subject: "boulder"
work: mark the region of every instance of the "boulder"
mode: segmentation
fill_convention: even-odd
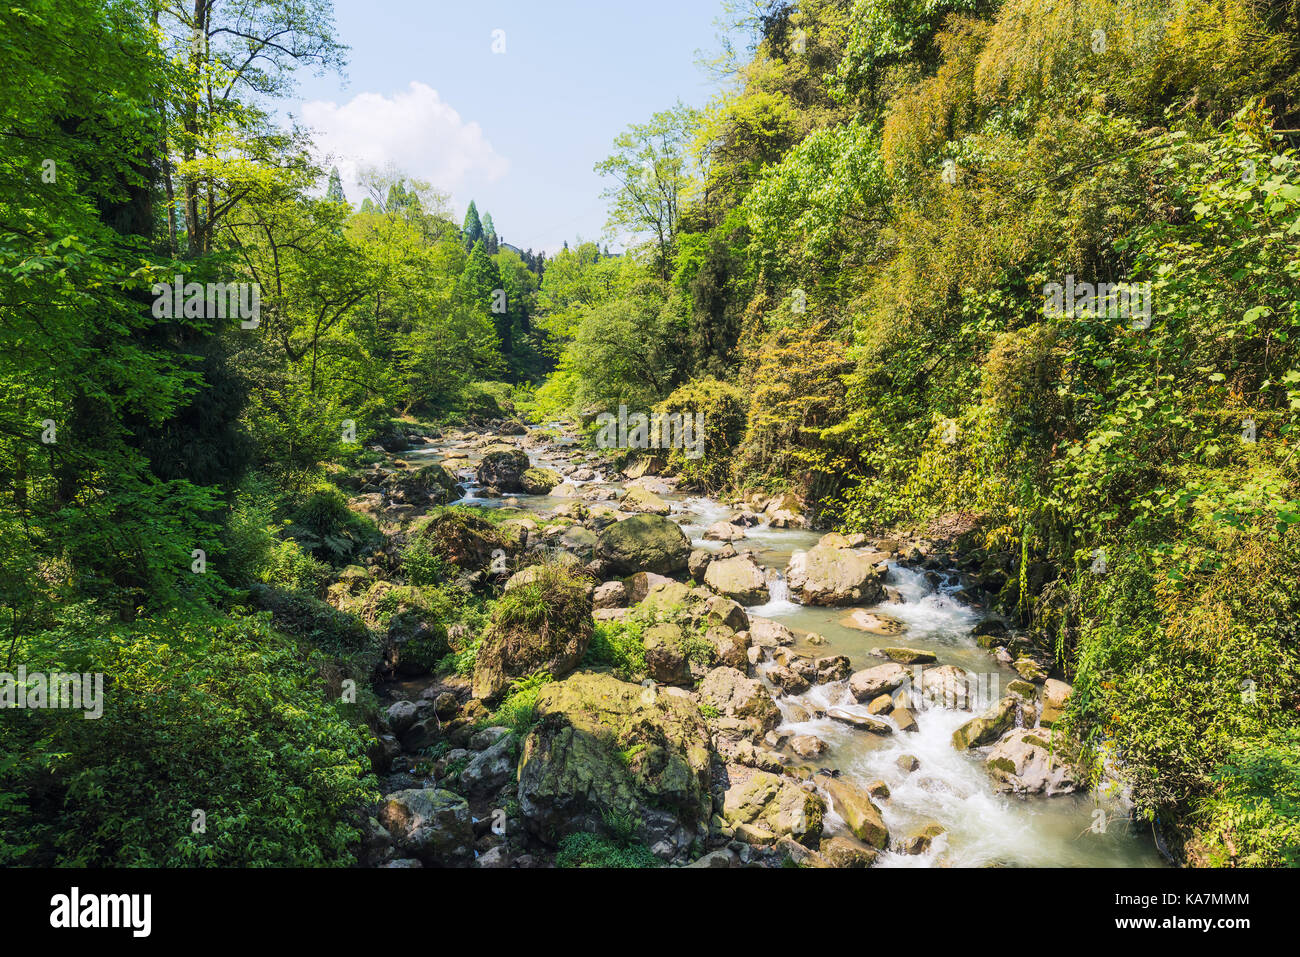
[[[854,673],[849,680],[849,688],[855,699],[860,702],[873,699],[882,694],[892,693],[910,678],[908,672],[898,664],[891,662]]]
[[[882,636],[890,636],[899,634],[906,630],[906,625],[898,619],[891,616],[862,609],[856,609],[844,619],[843,623],[849,627]]]
[[[745,720],[752,723],[761,733],[774,728],[781,722],[781,712],[761,681],[747,677],[738,669],[724,666],[711,670],[700,683],[698,690],[700,701],[726,716]]]
[[[698,582],[703,580],[709,564],[715,556],[712,551],[702,548],[691,549],[688,559],[688,572],[691,578]]]
[[[888,831],[880,812],[864,789],[841,777],[828,779],[826,786],[834,810],[842,817],[854,836],[870,846],[881,849],[888,845]]]
[[[722,596],[730,598],[743,605],[752,605],[767,602],[769,597],[765,571],[751,555],[741,555],[733,558],[712,561],[708,566],[705,576],[705,585]]]
[[[887,735],[893,733],[893,727],[887,722],[875,717],[861,715],[843,708],[834,707],[826,710],[826,717],[841,723],[849,725],[859,730],[881,735]]]
[[[514,778],[516,773],[515,754],[516,741],[508,734],[474,756],[459,776],[460,789],[463,794],[470,796],[486,795],[497,791]]]
[[[744,527],[723,521],[711,524],[702,535],[705,539],[728,542],[743,539],[747,536]]]
[[[653,625],[646,630],[643,639],[647,675],[656,682],[667,684],[689,684],[691,680],[684,636],[681,626],[666,622]]]
[[[485,452],[477,470],[477,479],[480,485],[494,487],[502,492],[523,492],[522,476],[530,467],[528,456],[524,451],[512,446],[491,446]]]
[[[722,596],[715,596],[708,599],[706,607],[706,623],[723,625],[737,631],[747,630],[750,626],[750,619],[744,608],[737,602]]]
[[[802,604],[833,606],[857,604],[872,604],[881,600],[883,593],[880,573],[871,559],[854,551],[826,546],[817,546],[806,551],[794,553],[786,569],[786,579],[791,599]]]
[[[716,663],[743,671],[748,666],[749,634],[744,631],[737,632],[728,626],[719,624],[708,626],[704,637],[711,647],[713,659]]]
[[[936,662],[937,658],[933,653],[917,649],[902,647],[879,648],[881,654],[893,661],[905,664],[926,664]]]
[[[686,570],[690,551],[689,541],[679,526],[666,518],[653,515],[640,515],[611,524],[600,532],[596,549],[597,556],[607,562],[614,575],[630,575],[642,571],[665,575],[679,574]]]
[[[511,594],[515,599],[503,598],[494,611],[492,621],[484,632],[473,675],[473,697],[488,701],[495,701],[508,689],[512,681],[545,670],[558,679],[571,673],[585,654],[593,632],[592,603],[587,583],[560,565],[541,565],[533,581],[514,590]]]
[[[450,791],[426,788],[402,790],[388,795],[384,800],[377,815],[378,821],[392,837],[394,847],[406,857],[418,859],[425,866],[467,866],[474,858],[472,819],[467,799]]]
[[[989,752],[985,765],[998,790],[1024,794],[1044,794],[1051,796],[1076,790],[1079,786],[1072,768],[1052,751],[1051,731],[1040,727],[1012,729],[1004,734]]]
[[[1008,697],[1002,699],[980,715],[966,722],[953,732],[951,742],[954,749],[960,751],[990,743],[996,740],[1014,724],[1017,704],[1014,698]]]
[[[546,495],[554,488],[562,483],[562,478],[557,471],[547,468],[531,467],[524,470],[520,477],[520,486],[522,491],[528,494],[539,495]]]
[[[844,869],[862,869],[870,867],[875,861],[878,855],[878,851],[853,839],[839,835],[822,839],[819,851],[820,855],[833,867]]]
[[[749,629],[751,645],[758,647],[774,649],[778,647],[793,644],[796,640],[795,636],[791,630],[782,624],[773,620],[751,615]]]
[[[593,594],[593,609],[628,607],[629,602],[627,589],[624,583],[620,581],[610,581],[602,584],[596,588]]]
[[[826,804],[818,794],[805,790],[791,779],[764,771],[757,771],[745,780],[728,788],[724,795],[722,815],[726,822],[735,827],[748,826],[748,833],[760,839],[754,843],[773,843],[782,836],[788,836],[811,848],[819,843]]]
[[[657,495],[641,486],[633,486],[628,489],[626,494],[619,504],[624,511],[664,516],[668,515],[671,510],[669,505]]]
[[[680,853],[707,835],[711,810],[710,731],[690,696],[674,694],[646,694],[644,688],[600,673],[578,673],[563,681],[542,686],[536,705],[539,720],[524,742],[518,773],[518,800],[524,824],[535,837],[554,847],[565,835],[584,831],[613,836],[618,821],[637,821],[637,836],[650,847],[667,840]]]
[[[1051,727],[1059,719],[1072,692],[1072,686],[1056,679],[1049,679],[1044,683],[1042,713],[1040,717],[1040,724]]]

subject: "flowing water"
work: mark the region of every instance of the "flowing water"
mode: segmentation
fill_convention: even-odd
[[[903,837],[924,825],[937,822],[945,831],[924,854],[881,853],[878,867],[1012,866],[1164,867],[1146,825],[1131,821],[1120,794],[1091,794],[1024,797],[996,792],[978,751],[961,753],[950,746],[951,732],[973,716],[971,711],[931,706],[915,711],[918,731],[880,736],[825,718],[793,721],[794,705],[810,715],[834,707],[866,715],[843,682],[776,699],[784,717],[780,733],[816,735],[830,746],[809,764],[836,770],[861,785],[883,780],[891,797],[877,802],[892,836]],[[845,625],[850,609],[803,606],[788,600],[782,573],[792,553],[814,546],[821,534],[801,529],[776,529],[761,525],[748,529],[746,538],[733,544],[739,550],[750,550],[769,572],[769,600],[746,611],[781,622],[799,637],[791,651],[813,657],[846,654],[855,671],[883,663],[870,649],[881,646],[904,646],[934,653],[939,663],[956,665],[1002,687],[1019,676],[977,645],[970,633],[983,614],[952,599],[957,575],[943,575],[932,585],[925,574],[891,563],[888,581],[904,599],[873,607],[905,624],[904,632],[884,638]],[[723,544],[702,538],[709,524],[731,517],[733,510],[709,498],[662,494],[694,547],[718,550]],[[445,464],[462,471],[467,494],[458,504],[494,508],[513,505],[529,513],[543,513],[574,499],[521,495],[506,499],[479,498],[469,460],[453,460]],[[533,464],[554,467],[570,461],[562,450],[547,448],[529,452]],[[906,774],[897,763],[906,754],[919,760],[919,770]],[[404,454],[410,460],[442,458],[438,448]],[[595,480],[572,483],[584,488],[605,484],[598,468]],[[809,633],[824,637],[825,643],[808,643]],[[842,823],[832,809],[828,824]]]

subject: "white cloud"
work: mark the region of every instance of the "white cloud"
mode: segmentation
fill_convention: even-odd
[[[435,188],[459,198],[469,187],[498,180],[508,171],[509,161],[497,154],[476,122],[465,122],[457,111],[441,99],[436,89],[412,80],[407,90],[388,97],[375,93],[361,93],[344,105],[322,100],[306,102],[302,108],[302,119],[314,130],[317,147],[324,154],[329,154],[339,169],[346,195],[356,205],[364,195],[358,183],[358,170],[368,166],[383,167],[391,163],[414,178],[428,180]]]

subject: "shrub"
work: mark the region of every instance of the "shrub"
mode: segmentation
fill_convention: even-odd
[[[297,648],[258,619],[180,618],[136,621],[128,626],[81,615],[74,609],[61,628],[21,639],[17,656],[32,669],[108,674],[102,718],[88,721],[77,711],[41,710],[14,712],[0,725],[0,858],[12,863],[75,866],[338,866],[353,863],[349,848],[360,835],[349,820],[356,809],[378,798],[366,755],[371,733],[348,722],[344,703],[326,697],[319,676],[304,662]]]

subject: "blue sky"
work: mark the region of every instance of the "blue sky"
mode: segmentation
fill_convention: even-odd
[[[449,194],[458,218],[471,198],[493,217],[499,235],[516,246],[553,252],[566,240],[600,238],[605,220],[601,178],[592,171],[621,130],[680,100],[702,107],[717,90],[717,80],[697,65],[697,54],[716,51],[720,0],[557,0],[454,2],[434,0],[335,0],[337,36],[351,47],[346,77],[301,75],[292,113],[317,131],[317,142],[337,156],[349,199],[356,203],[362,198],[349,179],[356,164],[395,164]],[[492,31],[503,30],[505,53],[492,52],[502,39]]]

